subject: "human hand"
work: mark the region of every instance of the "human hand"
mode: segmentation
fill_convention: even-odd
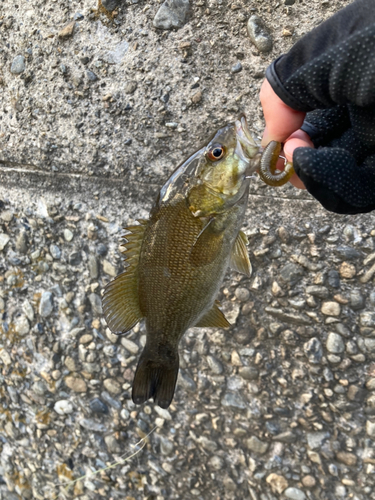
[[[375,11],[372,0],[358,0],[340,11],[299,40],[286,55],[281,56],[268,67],[266,73],[267,82],[263,84],[261,96],[266,122],[266,129],[263,143],[276,140],[285,144],[284,153],[288,160],[292,160],[294,170],[309,192],[329,211],[345,214],[364,213],[375,209]]]
[[[268,80],[264,80],[260,92],[260,98],[263,109],[266,125],[262,140],[262,146],[265,147],[270,141],[274,140],[284,144],[283,154],[289,162],[293,162],[293,153],[296,148],[301,147],[314,147],[312,142],[308,134],[300,129],[303,123],[306,113],[294,110],[285,104],[276,94],[273,90]],[[305,189],[304,185],[297,175],[293,174],[290,181],[294,186],[301,189]],[[280,170],[283,170],[283,163],[281,160],[276,167]]]

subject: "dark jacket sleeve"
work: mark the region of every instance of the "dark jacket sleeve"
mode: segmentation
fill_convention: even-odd
[[[363,107],[375,103],[375,0],[357,0],[337,13],[299,40],[286,55],[281,56],[267,68],[266,76],[276,94],[288,105],[292,108],[300,111],[308,112],[315,109],[326,109],[338,105],[352,104]]]

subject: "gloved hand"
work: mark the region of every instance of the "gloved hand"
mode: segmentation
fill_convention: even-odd
[[[268,83],[289,111],[294,114],[295,129],[301,128],[290,141],[277,132],[276,112],[265,111],[267,130],[267,140],[287,140],[285,147],[287,158],[289,150],[294,149],[292,161],[297,174],[311,194],[327,209],[334,212],[352,214],[368,212],[375,209],[375,6],[373,0],[358,0],[347,7],[305,36],[287,54],[273,62],[266,72],[266,86],[269,95]],[[309,145],[308,135],[316,149],[294,146]]]

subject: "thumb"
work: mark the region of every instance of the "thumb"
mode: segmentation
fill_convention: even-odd
[[[364,166],[358,167],[354,158],[348,151],[337,148],[323,148],[319,149],[303,148],[296,148],[293,154],[293,165],[297,174],[305,185],[307,190],[329,211],[345,214],[365,213],[375,209],[375,171],[370,167]]]

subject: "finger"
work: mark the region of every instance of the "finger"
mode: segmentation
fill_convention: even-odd
[[[296,111],[288,106],[276,95],[268,81],[269,80],[264,80],[260,92],[260,98],[266,123],[266,129],[265,129],[261,145],[266,146],[271,140],[275,140],[279,142],[284,142],[290,135],[301,127],[304,120],[305,114],[304,112]]]
[[[295,149],[301,147],[308,147],[313,148],[313,144],[310,138],[307,133],[301,130],[298,130],[291,135],[284,143],[284,154],[287,160],[288,161],[293,162],[293,154]],[[291,178],[290,181],[293,186],[300,189],[306,189],[305,185],[295,172]]]
[[[292,134],[285,140],[284,145],[284,153],[288,161],[293,162],[293,154],[295,149],[299,147],[308,147],[313,148],[314,146],[310,138],[307,133],[301,130],[298,130]]]

